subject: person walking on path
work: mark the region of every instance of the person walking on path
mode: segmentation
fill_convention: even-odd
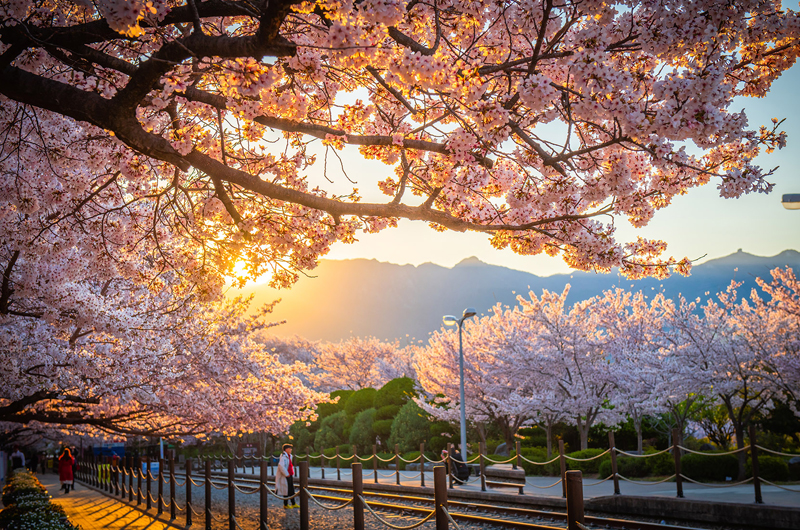
[[[291,456],[293,448],[291,444],[284,444],[276,472],[276,486],[277,494],[283,497],[292,497],[295,493],[293,482],[294,469]],[[295,499],[291,499],[293,505],[289,506],[289,499],[284,499],[284,509],[299,508]]]
[[[65,493],[69,493],[71,487],[73,489],[73,467],[75,460],[72,456],[69,448],[64,448],[64,450],[59,458],[58,462],[59,478],[62,484],[62,489]]]
[[[25,456],[19,448],[20,447],[15,447],[15,451],[11,455],[11,467],[12,471],[21,468],[25,468],[26,464]]]

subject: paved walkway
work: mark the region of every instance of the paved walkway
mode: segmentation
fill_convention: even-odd
[[[63,507],[70,521],[85,530],[163,530],[177,528],[160,522],[138,510],[79,483],[75,489],[66,494],[60,490],[61,485],[56,475],[51,473],[43,475],[36,475],[52,497],[53,502]]]

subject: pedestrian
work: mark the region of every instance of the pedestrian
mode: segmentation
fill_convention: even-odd
[[[469,477],[470,473],[469,467],[460,452],[456,448],[453,453],[452,458],[454,470],[454,475],[457,480],[461,483],[466,483]]]
[[[283,497],[293,497],[295,493],[293,482],[294,467],[292,460],[292,445],[287,443],[283,445],[283,452],[281,453],[276,472],[276,486],[277,494]],[[295,499],[291,499],[292,504],[289,506],[289,498],[284,498],[284,509],[299,508]]]
[[[447,449],[442,449],[440,456],[441,460],[445,467],[446,471],[446,473],[450,474],[450,461],[448,457],[448,453]]]
[[[38,470],[37,469],[39,461],[39,455],[38,451],[34,451],[31,456],[30,461],[29,469],[34,473]]]
[[[12,471],[21,468],[25,468],[26,464],[25,456],[17,445],[14,452],[11,455],[11,467]]]
[[[69,448],[64,448],[64,449],[58,460],[59,478],[62,484],[62,489],[65,493],[69,493],[70,489],[73,488],[73,467],[75,460],[72,456]]]

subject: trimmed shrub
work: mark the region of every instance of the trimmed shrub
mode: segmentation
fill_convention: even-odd
[[[436,454],[438,459],[440,454],[442,450],[446,448],[448,443],[452,439],[447,437],[441,436],[431,436],[426,443],[426,447],[430,446],[430,450]]]
[[[45,489],[34,475],[27,471],[18,470],[13,472],[3,490],[2,500],[5,507],[0,513],[0,528],[7,530],[26,530],[30,529],[43,530],[73,530],[77,527],[68,522],[63,508],[50,502],[50,497]]]
[[[541,476],[556,476],[560,475],[560,465],[557,460],[548,464],[544,465],[530,463],[523,459],[521,466],[525,471],[526,475]],[[522,447],[521,452],[522,456],[534,462],[544,462],[548,460],[545,447]],[[510,455],[516,455],[516,451],[511,451]]]
[[[372,408],[377,391],[372,388],[365,388],[355,392],[350,396],[345,405],[344,409],[349,416],[354,416],[363,411]]]
[[[649,470],[646,459],[621,456],[617,457],[617,469],[619,474],[629,478],[639,478],[649,476]],[[598,477],[602,479],[611,476],[611,459],[603,460],[598,469]]]
[[[414,390],[414,382],[411,378],[405,377],[401,377],[389,381],[382,386],[377,392],[374,403],[374,407],[379,409],[389,405],[403,406],[411,397],[417,396]]]
[[[377,411],[373,407],[359,413],[355,418],[355,420],[350,430],[349,440],[350,444],[355,444],[359,450],[367,453],[371,453],[373,444],[375,443],[375,433],[373,429],[373,425]]]
[[[606,460],[610,461],[610,454],[603,455],[603,457],[588,461],[575,461],[567,459],[567,468],[571,470],[579,470],[586,474],[593,474],[598,473],[601,462]],[[566,456],[583,459],[595,457],[603,453],[605,449],[586,449],[579,451],[568,453]]]
[[[389,419],[383,420],[375,421],[372,426],[374,433],[379,436],[384,440],[386,440],[390,437],[393,421],[394,420]]]
[[[687,453],[681,457],[681,468],[682,474],[696,481],[711,481],[724,482],[728,478],[736,478],[738,474],[738,461],[735,455],[719,455],[715,457],[713,453],[705,454],[697,454]]]
[[[345,434],[345,430],[347,426],[348,420],[346,412],[340,411],[324,419],[314,439],[314,446],[319,450],[325,448],[335,447],[346,441]]]
[[[787,463],[781,456],[763,455],[758,456],[759,472],[760,477],[770,481],[789,481],[789,467]],[[746,465],[746,472],[748,476],[752,476],[752,460],[748,458]]]
[[[429,421],[425,412],[413,401],[408,401],[398,412],[392,423],[388,441],[389,447],[393,447],[398,444],[401,452],[413,451],[416,447],[418,449],[421,443],[426,441],[429,431]]]
[[[675,467],[674,458],[671,452],[666,452],[659,455],[643,459],[647,463],[649,475],[657,476],[667,476],[675,473]],[[654,448],[645,448],[645,454],[649,454],[659,452]]]
[[[376,420],[384,420],[389,419],[394,420],[402,407],[399,405],[387,405],[377,409]]]

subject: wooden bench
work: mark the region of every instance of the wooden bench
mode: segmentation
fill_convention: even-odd
[[[510,467],[489,466],[485,468],[485,483],[487,487],[495,488],[500,487],[517,488],[522,496],[525,483],[525,473],[523,469],[513,469]]]

